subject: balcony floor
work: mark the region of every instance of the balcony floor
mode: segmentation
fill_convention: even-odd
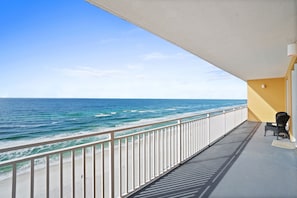
[[[245,122],[222,139],[201,153],[169,173],[150,184],[141,190],[131,195],[130,197],[229,197],[297,197],[297,149],[290,150],[271,146],[272,141],[276,138],[272,134],[272,132],[268,132],[266,137],[263,136],[265,123]]]

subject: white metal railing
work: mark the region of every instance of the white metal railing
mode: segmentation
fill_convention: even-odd
[[[27,156],[8,160],[0,162],[0,173],[6,177],[0,180],[0,197],[121,197],[125,196],[144,185],[148,182],[177,166],[214,142],[239,125],[247,119],[247,108],[244,106],[217,111],[211,111],[201,114],[169,120],[142,125],[83,135],[62,138],[49,141],[0,149],[0,154],[17,152],[26,149],[32,149],[40,146],[49,145],[86,138],[97,137],[96,141],[91,142]]]

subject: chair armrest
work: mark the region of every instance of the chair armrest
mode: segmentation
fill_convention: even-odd
[[[277,126],[277,124],[275,123],[270,122],[266,122],[266,126]]]

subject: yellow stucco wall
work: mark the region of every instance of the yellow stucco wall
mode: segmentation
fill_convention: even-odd
[[[291,60],[287,70],[287,72],[283,78],[261,79],[254,80],[250,80],[247,82],[248,86],[248,120],[252,121],[269,122],[275,122],[275,113],[281,111],[287,111],[290,116],[292,113],[292,84],[291,73],[294,68],[294,64],[297,63],[297,57],[291,57]],[[289,123],[290,127],[289,128],[290,134],[293,135],[291,130],[293,124],[290,118]],[[265,88],[262,88],[262,85],[265,85]]]
[[[248,121],[275,122],[275,116],[276,112],[282,111],[286,111],[286,78],[274,78],[272,79],[268,79],[250,80],[247,82],[248,86]],[[265,85],[265,88],[262,88],[262,85]]]

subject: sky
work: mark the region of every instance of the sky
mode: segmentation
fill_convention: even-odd
[[[51,0],[47,1],[27,0],[0,0],[0,97],[59,98],[173,98],[196,99],[246,99],[247,88],[245,82],[223,71],[192,54],[132,24],[94,6],[83,0]]]

